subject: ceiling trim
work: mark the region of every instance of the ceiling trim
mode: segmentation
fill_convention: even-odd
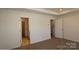
[[[34,8],[27,8],[30,10],[40,12],[50,14],[54,15],[58,15],[58,13],[49,11],[44,9]]]
[[[71,12],[78,11],[79,9],[75,8],[77,9],[74,9],[63,11],[57,15],[61,15],[66,14]]]
[[[35,11],[45,13],[55,15],[60,15],[67,14],[67,13],[79,10],[78,8],[69,10],[63,11],[59,13],[57,12],[47,10],[40,8],[26,8],[33,11]]]

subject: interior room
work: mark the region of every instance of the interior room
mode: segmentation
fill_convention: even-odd
[[[36,49],[51,49],[51,50],[55,49],[59,50],[57,49],[79,49],[79,9],[77,8],[0,8],[0,49],[18,50],[21,49],[21,50]]]

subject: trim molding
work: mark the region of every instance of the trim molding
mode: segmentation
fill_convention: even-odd
[[[26,8],[26,9],[39,12],[45,13],[53,15],[61,15],[66,14],[70,12],[77,11],[79,10],[78,8],[73,9],[60,12],[60,13],[52,11],[47,10],[40,8]]]

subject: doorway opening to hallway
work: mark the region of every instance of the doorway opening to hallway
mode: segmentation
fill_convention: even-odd
[[[29,18],[23,17],[21,17],[21,22],[22,34],[21,46],[26,46],[30,44],[30,38],[29,33],[30,35],[29,30]]]
[[[51,19],[50,22],[50,32],[51,38],[54,38],[55,36],[55,20]]]

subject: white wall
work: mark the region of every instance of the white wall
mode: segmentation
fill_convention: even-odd
[[[63,38],[63,34],[62,27],[62,23],[63,19],[62,21],[62,16],[57,16],[56,20],[55,21],[55,37],[59,38]]]
[[[53,16],[39,13],[29,12],[24,10],[14,9],[0,9],[0,50],[1,48],[4,49],[10,49],[20,46],[21,32],[21,22],[20,24],[21,20],[20,17],[29,17],[29,21],[30,31],[30,35],[31,43],[34,43],[48,39],[50,39],[50,27],[49,23],[50,21],[48,20],[55,18]]]
[[[58,18],[56,21],[56,30],[55,34],[56,32],[56,37],[61,38],[63,38],[63,34],[62,27],[64,30],[64,38],[67,39],[75,41],[78,41],[79,43],[79,11],[75,12],[74,12],[67,14],[63,15],[59,17]],[[63,23],[63,28],[62,26]],[[63,21],[63,22],[62,23],[62,21]]]
[[[64,38],[75,41],[78,41],[79,43],[79,10],[78,12],[74,12],[63,16],[64,22]]]

